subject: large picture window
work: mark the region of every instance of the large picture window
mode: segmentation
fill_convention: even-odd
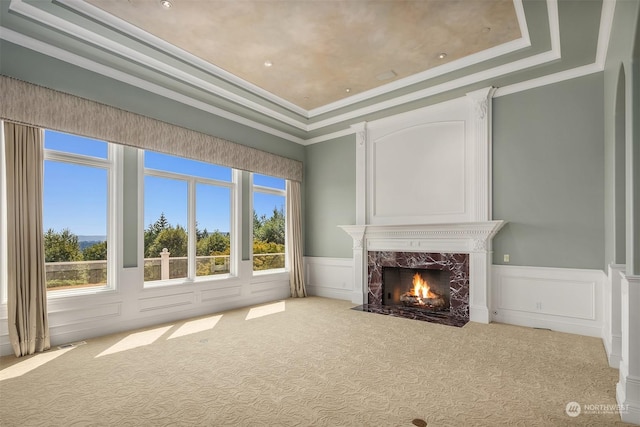
[[[286,179],[256,174],[252,174],[253,200],[253,271],[260,271],[285,269],[286,237],[285,239],[286,221],[285,209],[286,205]]]
[[[45,253],[45,275],[48,292],[57,292],[66,290],[107,289],[112,287],[113,259],[111,245],[111,193],[115,147],[106,142],[53,131],[44,130],[43,222]]]
[[[144,159],[144,283],[193,280],[199,277],[232,274],[232,236],[233,200],[236,186],[231,168],[153,152],[145,151]]]

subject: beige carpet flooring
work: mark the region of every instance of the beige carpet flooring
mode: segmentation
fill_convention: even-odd
[[[287,301],[252,310],[240,309],[200,318],[87,340],[85,344],[66,351],[52,351],[28,358],[2,357],[0,368],[0,426],[413,426],[413,419],[425,420],[428,426],[520,426],[623,425],[615,411],[593,411],[594,405],[614,405],[618,371],[608,367],[601,339],[505,325],[471,323],[459,328],[350,310],[349,302],[314,297]],[[564,407],[573,400],[584,408],[578,417],[568,417]],[[23,374],[46,357],[53,359]]]

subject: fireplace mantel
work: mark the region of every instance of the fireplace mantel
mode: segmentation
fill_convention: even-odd
[[[492,221],[491,178],[491,99],[495,89],[488,87],[468,93],[463,97],[383,119],[351,125],[356,137],[356,198],[355,225],[339,226],[353,238],[354,291],[351,302],[363,305],[368,292],[367,275],[367,253],[375,251],[469,254],[469,320],[488,324],[490,317],[489,299],[490,287],[491,243],[494,236],[503,225],[504,221]]]
[[[406,239],[415,240],[418,245],[421,240],[439,240],[448,239],[452,240],[451,244],[457,246],[449,251],[453,251],[457,248],[467,249],[467,251],[474,251],[476,246],[481,246],[495,235],[505,223],[501,220],[494,221],[470,222],[459,223],[402,225],[343,225],[339,226],[354,239],[354,244],[357,240],[360,244],[365,235],[370,239]]]
[[[452,253],[469,253],[469,269],[470,293],[469,302],[470,320],[482,323],[488,323],[490,319],[490,285],[491,243],[493,237],[505,223],[504,221],[484,221],[463,223],[400,225],[345,225],[340,227],[353,238],[354,266],[356,289],[351,302],[365,305],[368,291],[367,274],[367,252],[372,251]]]

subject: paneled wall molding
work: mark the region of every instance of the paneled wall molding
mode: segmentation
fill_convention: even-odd
[[[604,323],[602,296],[607,278],[602,270],[538,267],[493,265],[492,320],[499,322],[590,336],[601,337]]]
[[[49,321],[52,346],[83,340],[89,340],[94,337],[164,323],[179,321],[183,319],[221,312],[232,309],[284,299],[290,297],[290,290],[288,273],[252,274],[252,268],[242,270],[238,277],[171,286],[159,286],[143,289],[141,285],[142,269],[137,267],[122,269],[117,291],[83,296],[49,297]],[[8,338],[7,318],[0,313],[0,356],[14,353]],[[244,262],[251,265],[250,261]]]
[[[491,100],[495,91],[492,86],[469,93],[464,97],[363,124],[356,130],[357,154],[356,180],[358,189],[364,187],[363,197],[357,201],[359,224],[395,225],[487,221],[491,219]],[[364,203],[364,219],[360,212]]]
[[[302,162],[273,154],[220,138],[181,127],[99,103],[4,76],[0,76],[0,91],[2,98],[0,105],[0,118],[16,122],[103,140],[115,143],[213,163],[238,169],[270,175],[302,182]],[[186,142],[176,145],[176,141]],[[93,120],[85,119],[92,116]]]
[[[640,275],[628,275],[621,272],[621,331],[622,337],[621,350],[621,360],[619,366],[619,381],[616,388],[616,399],[621,408],[620,414],[623,421],[640,425],[640,358],[638,354],[640,347],[640,312]]]
[[[354,290],[352,259],[348,258],[305,257],[305,283],[309,295],[318,296],[350,301]]]

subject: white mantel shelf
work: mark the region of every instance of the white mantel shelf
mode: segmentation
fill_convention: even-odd
[[[435,250],[447,252],[466,252],[485,251],[490,247],[489,242],[504,225],[506,221],[497,220],[491,221],[456,223],[400,225],[343,225],[339,226],[354,239],[354,248],[364,247],[363,238],[367,238],[366,249],[371,250],[381,250],[380,244],[391,249],[399,250],[396,244],[400,243],[403,248],[418,250]],[[386,241],[393,238],[393,241]]]

